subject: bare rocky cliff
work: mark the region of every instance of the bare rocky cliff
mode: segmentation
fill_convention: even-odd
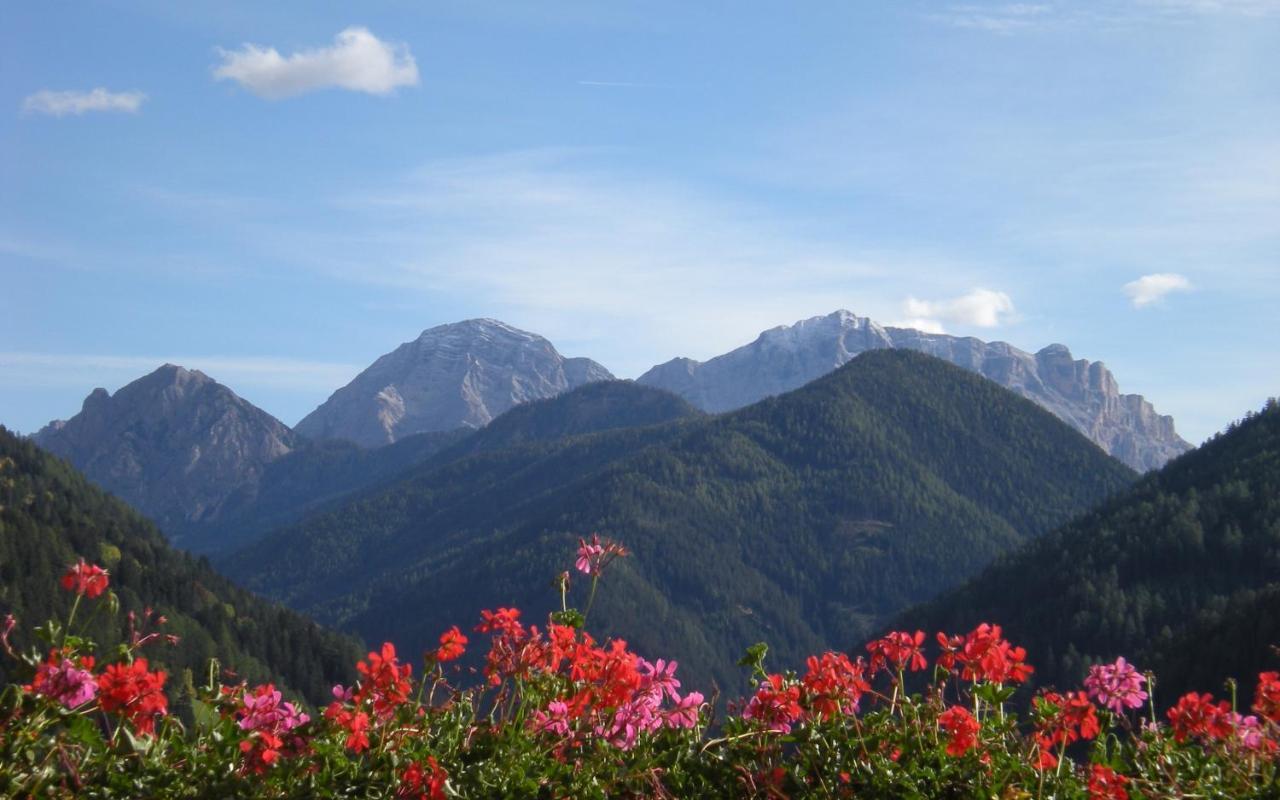
[[[793,390],[833,370],[868,349],[903,348],[924,352],[978,373],[1035,402],[1066,421],[1113,456],[1140,471],[1151,470],[1192,447],[1176,433],[1172,417],[1158,414],[1141,395],[1121,393],[1113,375],[1102,363],[1074,359],[1067,347],[1056,343],[1032,354],[1005,343],[886,327],[843,310],[765,331],[753,342],[702,363],[681,357],[652,368],[638,379],[640,383],[670,390],[706,411],[721,412],[745,406],[767,397]]]
[[[564,358],[547,339],[489,319],[476,319],[432,328],[380,358],[305,418],[295,428],[298,434],[314,439],[346,439],[365,446],[379,446],[416,433],[465,427],[480,428],[518,403],[552,397],[590,382],[613,379],[608,370],[588,358]]]

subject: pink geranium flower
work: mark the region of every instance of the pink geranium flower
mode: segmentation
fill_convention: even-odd
[[[1123,714],[1126,709],[1140,708],[1149,696],[1142,688],[1146,678],[1121,656],[1112,664],[1093,666],[1084,682],[1085,687],[1091,699],[1100,706],[1107,708],[1118,714]]]

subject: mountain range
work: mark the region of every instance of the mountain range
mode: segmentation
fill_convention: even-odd
[[[1280,607],[1280,583],[1273,582],[1278,414],[1273,405],[1193,453],[1143,397],[1120,394],[1111,372],[1054,344],[1032,355],[1006,344],[882,326],[843,311],[764,332],[752,343],[703,363],[677,358],[627,383],[588,359],[565,359],[544,339],[487,319],[433,328],[380,359],[292,430],[202,373],[168,364],[112,394],[96,389],[70,421],[52,423],[32,438],[156,521],[183,548],[212,554],[220,568],[249,587],[368,640],[391,639],[411,651],[491,605],[518,604],[535,620],[556,604],[545,582],[568,565],[577,537],[596,530],[624,541],[637,556],[619,563],[592,613],[592,630],[626,636],[638,649],[680,657],[689,678],[741,688],[726,655],[764,639],[784,664],[820,647],[850,647],[891,623],[955,630],[994,620],[1035,655],[1041,682],[1070,683],[1091,663],[1123,653],[1161,670],[1175,686],[1244,673],[1266,662],[1278,629],[1263,623]],[[154,553],[156,531],[111,521],[102,540],[56,544],[57,555],[9,554],[41,576],[71,552],[128,553],[120,529]],[[188,628],[246,653],[266,646],[241,626],[235,634],[199,604],[177,612]],[[248,657],[249,668],[315,692],[328,674],[283,675],[284,654]],[[227,597],[238,589],[175,552],[161,566]],[[76,485],[76,501],[116,521],[124,507]],[[57,462],[13,446],[36,472],[61,475]],[[1220,658],[1178,656],[1202,641],[1222,642]],[[34,588],[8,603],[38,607]],[[300,639],[302,649],[346,648]],[[1103,450],[1147,475],[1141,479]]]
[[[1116,379],[1102,363],[1074,359],[1065,345],[1051,344],[1033,355],[1008,344],[883,326],[843,310],[763,332],[754,342],[704,362],[679,357],[651,369],[636,380],[640,383],[667,389],[709,412],[729,411],[799,387],[839,367],[861,353],[874,349],[903,348],[927,353],[977,373],[1043,406],[1113,455],[1139,471],[1154,469],[1191,447],[1175,432],[1172,418],[1157,414],[1149,402],[1139,395],[1120,393]]]
[[[578,409],[600,407],[606,390],[615,416],[634,416],[633,408],[670,395],[626,382],[588,386],[522,409],[525,418],[504,416],[473,436],[501,434],[496,445],[421,464],[387,486],[371,490],[274,532],[218,564],[243,584],[369,640],[391,639],[414,653],[452,624],[469,624],[485,606],[516,604],[535,622],[558,601],[548,581],[571,564],[577,537],[595,531],[621,539],[636,555],[619,563],[591,613],[592,630],[624,636],[641,651],[678,657],[683,674],[729,687],[742,680],[728,656],[763,638],[791,664],[818,648],[853,644],[902,609],[976,573],[993,558],[1071,518],[1131,483],[1136,474],[1042,408],[970,372],[914,351],[887,349],[870,352],[796,391],[718,417],[685,412],[666,422],[541,439],[515,437],[502,431],[537,429],[536,419],[591,418]]]
[[[272,527],[287,524],[351,492],[373,486],[424,460],[515,407],[613,377],[604,367],[586,358],[564,358],[547,339],[485,318],[431,328],[377,360],[292,429],[201,372],[167,364],[112,394],[95,388],[74,418],[49,424],[32,437],[39,445],[71,461],[95,482],[151,516],[177,544],[205,553],[239,547]],[[1190,446],[1175,433],[1171,418],[1157,414],[1142,396],[1120,393],[1113,375],[1100,363],[1073,359],[1067,348],[1055,344],[1032,355],[1009,345],[882,326],[844,310],[764,332],[754,342],[703,363],[680,358],[649,370],[636,382],[675,393],[702,410],[719,414],[802,386],[869,350],[903,348],[926,352],[977,373],[1040,404],[1139,472],[1155,468]]]

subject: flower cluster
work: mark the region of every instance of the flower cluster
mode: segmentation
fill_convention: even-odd
[[[970,681],[981,681],[999,684],[1026,682],[1034,669],[1025,663],[1026,653],[1023,647],[1015,647],[1003,638],[1001,626],[983,623],[965,636],[949,636],[940,632],[935,637],[943,652],[937,662],[939,667],[949,671],[958,671],[962,679]]]
[[[390,716],[396,709],[407,701],[411,687],[409,679],[413,665],[400,663],[393,644],[386,641],[378,652],[369,652],[366,661],[360,661],[357,665],[357,670],[363,677],[353,699],[359,704],[369,701],[376,716],[384,719]]]
[[[454,625],[424,655],[420,678],[388,642],[358,661],[354,685],[333,686],[333,699],[315,719],[273,684],[224,686],[211,670],[209,686],[190,699],[196,720],[161,724],[168,714],[167,674],[133,652],[154,635],[131,634],[118,661],[100,670],[89,643],[55,626],[47,656],[33,651],[26,661],[30,682],[7,690],[0,720],[0,794],[16,796],[360,796],[428,800],[473,796],[1014,797],[1063,797],[1116,800],[1144,797],[1271,797],[1280,781],[1280,672],[1261,673],[1248,716],[1209,694],[1187,693],[1157,719],[1149,680],[1124,658],[1092,667],[1081,689],[1041,690],[1031,699],[1029,719],[1020,719],[1012,697],[1032,673],[1025,651],[1006,640],[999,625],[983,624],[962,635],[895,630],[868,644],[866,658],[832,651],[808,657],[801,672],[764,670],[764,645],[752,647],[743,661],[760,680],[715,726],[704,723],[712,709],[701,693],[684,688],[674,660],[643,658],[619,638],[599,642],[581,628],[584,616],[563,607],[542,626],[525,623],[519,608],[483,610],[474,632],[489,639],[482,666],[464,660],[470,640]],[[105,592],[105,572],[81,562],[70,569],[69,589],[88,599]],[[623,552],[594,540],[577,553],[597,580],[603,554]],[[937,642],[932,684],[910,694],[906,675],[930,669],[926,641]],[[482,674],[472,687],[450,685],[457,675]],[[4,643],[13,625],[0,626]],[[1152,715],[1137,718],[1148,701]]]
[[[1224,739],[1230,736],[1233,730],[1232,726],[1231,707],[1226,701],[1217,701],[1209,694],[1190,693],[1183,696],[1176,705],[1168,710],[1167,715],[1177,742],[1182,742],[1194,737],[1205,739]]]
[[[1090,698],[1100,706],[1109,709],[1115,713],[1122,714],[1128,709],[1140,709],[1149,696],[1142,688],[1146,679],[1121,656],[1113,664],[1097,665],[1091,668],[1083,684]]]
[[[923,653],[923,645],[925,637],[924,631],[917,631],[913,634],[906,632],[891,632],[867,645],[867,649],[871,655],[871,672],[889,670],[900,673],[909,667],[911,671],[918,671],[927,668],[927,661]]]
[[[109,583],[109,577],[107,571],[96,565],[88,564],[82,558],[66,572],[61,579],[61,585],[67,590],[94,600],[107,590]]]
[[[977,719],[963,706],[953,706],[939,716],[938,723],[940,729],[946,733],[948,740],[946,751],[950,756],[961,756],[978,745],[981,726]]]
[[[444,788],[448,779],[448,773],[437,761],[434,756],[428,756],[425,763],[417,761],[411,762],[401,774],[396,797],[415,800],[445,800],[446,796]]]
[[[23,688],[27,691],[40,694],[55,700],[68,708],[76,708],[94,700],[98,693],[98,684],[92,672],[95,661],[93,656],[72,657],[64,650],[52,650],[45,661],[38,666],[33,682]]]
[[[237,713],[239,729],[249,735],[239,745],[246,758],[245,769],[255,773],[261,773],[274,764],[286,748],[296,752],[302,749],[302,739],[291,732],[309,721],[310,717],[291,702],[283,701],[282,694],[271,683],[243,693]]]
[[[866,662],[860,658],[852,662],[845,653],[826,652],[820,656],[810,656],[806,662],[807,670],[802,682],[808,704],[814,715],[823,719],[828,719],[841,715],[852,715],[858,711],[860,699],[871,687],[866,677],[867,669]]]
[[[804,711],[800,704],[801,694],[801,686],[788,682],[782,674],[771,674],[763,681],[742,712],[743,719],[750,720],[758,724],[763,729],[782,734],[790,733],[793,725],[802,718]]]
[[[509,679],[546,681],[558,690],[530,717],[530,729],[566,740],[562,744],[578,743],[591,735],[625,751],[634,747],[639,736],[668,728],[693,728],[705,697],[696,691],[680,696],[681,682],[674,676],[678,664],[660,659],[652,663],[629,651],[625,641],[615,640],[599,646],[591,636],[569,626],[551,623],[545,635],[535,626],[526,627],[519,621],[520,611],[508,608],[482,612],[482,621],[475,630],[492,635],[485,671],[492,686]]]
[[[167,673],[161,670],[151,671],[145,658],[139,658],[129,664],[108,665],[98,680],[99,703],[105,712],[117,714],[139,732],[149,734],[154,732],[157,719],[167,714],[168,699],[164,692]]]
[[[1093,739],[1101,730],[1095,707],[1084,691],[1062,693],[1046,692],[1034,699],[1033,703],[1036,720],[1035,739],[1040,751],[1037,767],[1043,769],[1055,767],[1058,763],[1058,755],[1054,754],[1055,747],[1059,754],[1068,746],[1076,741]]]

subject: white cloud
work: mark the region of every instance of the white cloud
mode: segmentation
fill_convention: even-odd
[[[976,288],[966,294],[948,299],[931,301],[908,297],[903,304],[904,313],[910,319],[902,324],[903,327],[911,327],[931,332],[942,332],[944,322],[987,328],[997,327],[1007,321],[1005,317],[1014,313],[1014,305],[1008,294],[983,288]]]
[[[1191,283],[1185,276],[1173,273],[1155,273],[1143,276],[1136,280],[1125,284],[1122,289],[1130,299],[1135,308],[1140,308],[1160,302],[1170,293],[1181,291],[1190,291],[1193,287]]]
[[[285,57],[273,48],[247,44],[237,51],[218,50],[223,61],[212,71],[216,79],[232,79],[260,97],[274,100],[327,88],[339,88],[385,96],[400,87],[417,85],[419,81],[417,65],[407,45],[384,42],[364,27],[349,27],[337,34],[333,46],[299,51]]]
[[[111,92],[104,88],[99,87],[88,91],[63,91],[41,90],[25,98],[22,105],[22,111],[26,114],[44,114],[60,117],[68,115],[80,115],[92,111],[136,113],[147,98],[146,94],[139,91]]]
[[[889,323],[889,327],[914,329],[922,332],[936,334],[945,334],[946,330],[941,321],[935,319],[921,318],[908,318],[910,319],[897,320]]]

